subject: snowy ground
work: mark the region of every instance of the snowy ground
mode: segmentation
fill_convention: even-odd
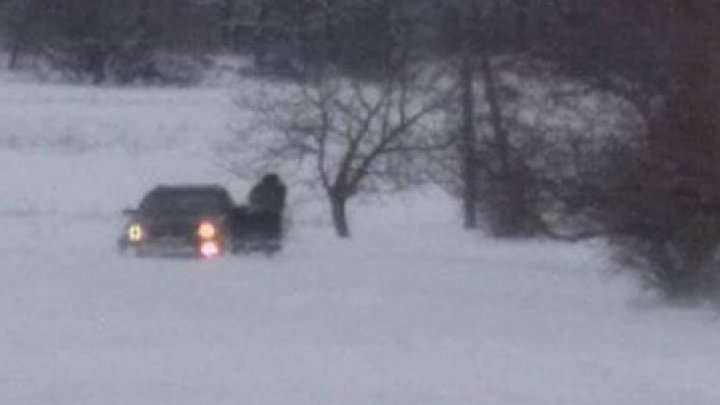
[[[426,190],[355,209],[357,238],[351,243],[335,240],[327,227],[315,223],[318,202],[295,209],[296,224],[284,253],[271,259],[260,256],[226,258],[207,263],[179,260],[140,260],[118,257],[114,244],[123,223],[118,211],[132,204],[154,183],[213,181],[227,185],[240,199],[248,184],[231,176],[215,161],[214,146],[229,136],[232,124],[242,117],[230,101],[240,89],[103,89],[11,82],[0,84],[0,404],[348,404],[659,405],[720,403],[719,324],[714,313],[647,305],[628,278],[608,275],[606,260],[599,248],[548,243],[511,243],[494,241],[459,232],[452,202],[437,191]]]

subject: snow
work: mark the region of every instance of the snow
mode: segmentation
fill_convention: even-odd
[[[626,275],[612,275],[601,245],[498,241],[460,231],[454,201],[431,187],[353,206],[354,241],[335,240],[326,222],[317,220],[325,202],[304,199],[293,211],[294,226],[284,251],[271,259],[258,254],[207,261],[121,258],[114,249],[123,221],[118,212],[134,204],[155,183],[213,182],[227,185],[239,201],[249,189],[246,180],[231,175],[216,159],[215,146],[231,137],[233,125],[247,115],[236,110],[232,99],[246,86],[185,89],[126,89],[23,83],[5,77],[0,86],[0,344],[0,404],[413,404],[602,405],[720,404],[720,346],[716,344],[720,326],[713,311],[667,307],[650,301]]]

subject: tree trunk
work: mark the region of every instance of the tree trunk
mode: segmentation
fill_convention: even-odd
[[[517,224],[520,206],[521,202],[516,191],[520,185],[515,183],[518,179],[514,179],[510,158],[510,148],[509,137],[503,121],[501,100],[499,98],[497,80],[495,76],[490,55],[487,49],[487,38],[483,38],[481,54],[481,69],[485,90],[485,99],[488,105],[490,114],[490,122],[494,136],[494,145],[497,153],[498,165],[496,176],[496,193],[498,193],[498,215],[495,232],[500,236],[513,236],[519,231]]]
[[[330,196],[331,211],[334,227],[339,238],[350,238],[350,231],[347,219],[346,206],[347,198],[342,196]]]
[[[268,3],[263,1],[258,5],[259,9],[257,13],[253,35],[253,54],[255,67],[261,72],[265,70],[268,50],[267,26],[270,13],[270,7]]]
[[[236,50],[235,38],[234,11],[233,3],[229,0],[225,0],[220,3],[220,38],[224,49],[234,51]]]
[[[334,0],[326,0],[323,14],[324,22],[324,28],[323,33],[324,39],[322,61],[321,61],[323,70],[326,65],[337,62],[338,58],[336,32],[334,15],[336,6]]]
[[[8,63],[8,69],[13,70],[17,69],[19,58],[21,45],[20,47],[20,40],[16,39],[13,42]]]
[[[475,102],[473,84],[473,59],[471,47],[471,39],[467,32],[463,32],[463,46],[461,60],[461,86],[462,90],[461,97],[462,120],[461,135],[462,172],[463,192],[463,212],[465,229],[477,229],[477,181],[476,138],[474,120],[474,108]],[[463,27],[464,31],[468,30]]]
[[[515,33],[518,50],[522,52],[526,51],[528,47],[528,34],[529,16],[530,12],[529,7],[530,7],[529,0],[516,0],[515,3],[516,10],[515,11]]]
[[[490,121],[494,135],[498,156],[500,177],[504,179],[509,177],[510,169],[510,148],[508,134],[504,126],[502,114],[502,106],[499,98],[496,78],[494,73],[490,56],[487,50],[483,49],[481,56],[481,68],[485,90],[485,98],[488,104],[490,112]]]

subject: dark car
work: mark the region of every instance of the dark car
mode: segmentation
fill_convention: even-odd
[[[133,251],[139,256],[193,256],[201,258],[211,258],[222,254],[232,246],[231,218],[235,207],[230,194],[222,186],[208,185],[209,186],[159,186],[150,191],[142,200],[138,208],[124,211],[130,217],[118,244],[122,252]]]

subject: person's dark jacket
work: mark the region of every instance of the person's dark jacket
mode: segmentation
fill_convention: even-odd
[[[269,174],[264,177],[261,182],[255,185],[252,189],[249,196],[250,209],[255,212],[272,212],[279,213],[285,208],[286,188],[277,175],[273,174]]]

